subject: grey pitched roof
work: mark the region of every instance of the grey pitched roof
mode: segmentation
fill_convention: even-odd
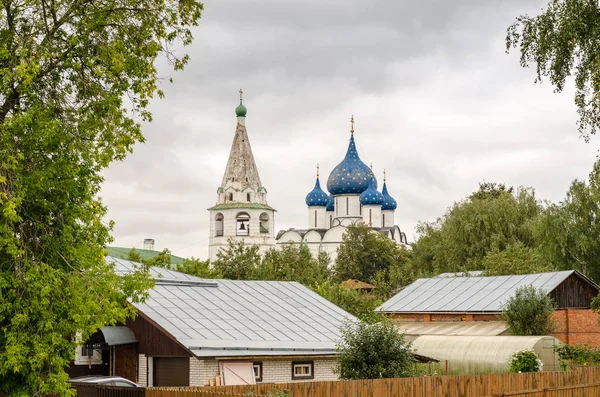
[[[479,277],[483,276],[484,271],[468,271],[466,272],[446,273],[442,273],[435,276],[434,277],[434,278],[438,278],[459,277]]]
[[[208,280],[161,268],[151,268],[151,274],[158,279],[145,304],[135,304],[139,310],[163,328],[177,340],[198,356],[297,355],[335,354],[335,346],[340,337],[340,327],[345,318],[354,319],[351,315],[297,282],[214,280]],[[115,272],[125,274],[133,270],[136,263],[108,256],[107,261],[115,263]]]
[[[566,271],[521,275],[482,277],[447,277],[424,279],[419,279],[382,304],[378,309],[390,313],[419,313],[436,312],[440,313],[457,312],[501,312],[508,299],[515,293],[517,288],[529,285],[542,289],[549,293],[576,271]]]

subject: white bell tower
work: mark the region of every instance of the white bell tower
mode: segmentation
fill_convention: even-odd
[[[240,104],[236,109],[237,125],[228,161],[221,185],[217,190],[217,204],[209,209],[210,217],[209,257],[211,262],[217,260],[217,253],[226,246],[228,240],[241,241],[248,245],[256,244],[260,246],[262,253],[275,246],[274,227],[274,209],[267,204],[267,191],[262,185],[251,148],[245,124],[247,110],[242,101],[243,92],[240,88]]]

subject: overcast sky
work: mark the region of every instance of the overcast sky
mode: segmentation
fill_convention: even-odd
[[[343,159],[348,144],[350,115],[355,116],[355,138],[361,159],[372,164],[381,185],[384,167],[387,171],[389,192],[398,202],[396,222],[412,242],[417,222],[435,220],[453,203],[477,189],[479,181],[502,182],[509,185],[534,187],[540,198],[559,202],[574,178],[587,178],[598,150],[598,137],[588,144],[578,137],[572,91],[556,95],[549,83],[534,85],[534,69],[521,69],[517,52],[506,55],[504,39],[507,26],[521,13],[537,14],[546,0],[428,0],[412,1],[302,0],[207,0],[201,24],[194,29],[195,43],[185,49],[192,57],[184,72],[173,73],[165,66],[160,74],[174,77],[174,84],[164,83],[166,99],[153,102],[154,121],[143,128],[148,142],[136,146],[133,155],[108,169],[102,195],[110,216],[116,223],[113,246],[142,247],[143,238],[155,238],[157,249],[170,248],[176,256],[207,258],[209,207],[215,204],[236,126],[235,110],[240,87],[244,89],[244,102],[248,110],[246,125],[262,182],[268,191],[268,203],[277,210],[275,230],[307,227],[305,196],[313,188],[316,162],[321,164],[322,186],[333,167]]]

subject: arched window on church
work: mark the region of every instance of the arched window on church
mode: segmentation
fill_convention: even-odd
[[[248,213],[244,212],[241,212],[236,215],[236,235],[239,236],[248,236],[249,234],[250,221],[250,217]]]
[[[218,238],[218,236],[223,236],[223,223],[224,217],[222,213],[217,213],[215,217],[215,234]]]
[[[229,201],[233,201],[233,193],[229,193],[228,195],[228,199]]]
[[[260,216],[260,233],[263,234],[268,234],[269,232],[270,227],[269,224],[269,215],[266,213],[262,213]]]

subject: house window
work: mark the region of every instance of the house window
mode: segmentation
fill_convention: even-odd
[[[223,236],[223,221],[224,217],[222,213],[217,213],[215,217],[215,235],[218,236]]]
[[[236,219],[236,235],[241,236],[248,236],[249,234],[249,228],[250,218],[249,214],[244,212],[241,212],[237,214]]]
[[[253,366],[255,381],[258,382],[262,382],[263,378],[263,363],[261,362],[255,362],[254,361]]]
[[[250,202],[251,200],[251,194],[249,193],[247,193],[247,201]]]
[[[269,224],[269,215],[266,213],[262,213],[260,216],[260,233],[263,234],[268,234],[269,232],[270,227]]]
[[[314,379],[314,361],[305,361],[303,362],[292,362],[292,380],[310,379]]]

